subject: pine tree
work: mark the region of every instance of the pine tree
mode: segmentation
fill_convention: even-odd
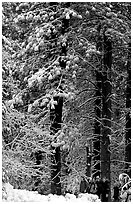
[[[51,193],[54,194],[60,195],[61,193],[61,183],[60,179],[61,175],[61,158],[60,147],[58,147],[56,148],[51,146],[52,151],[51,160]],[[54,100],[55,102],[56,100],[57,104],[55,104],[55,108],[54,109],[50,108],[50,114],[51,128],[50,126],[51,132],[51,136],[53,133],[53,137],[61,128],[62,118],[62,114],[63,98],[57,97],[55,97]]]
[[[110,183],[110,145],[111,127],[111,95],[112,91],[111,78],[111,74],[112,56],[112,44],[111,40],[106,37],[104,33],[104,55],[103,62],[102,81],[102,128],[101,147],[101,177],[103,178],[105,177]],[[111,196],[111,191],[109,194],[109,201]]]
[[[100,150],[101,126],[101,86],[102,76],[101,71],[102,65],[102,61],[101,54],[100,56],[96,56],[98,57],[98,61],[97,70],[95,71],[96,79],[96,90],[95,97],[96,95],[95,105],[95,117],[94,130],[94,134],[95,138],[93,144],[94,163],[95,167],[94,168],[96,173],[93,174],[96,176],[100,176]],[[97,29],[98,33],[97,42],[97,49],[100,53],[102,50],[102,39],[100,35],[101,26],[100,22]]]
[[[61,175],[61,155],[60,148],[59,146],[56,148],[54,148],[55,153],[51,156],[52,165],[51,168],[51,193],[54,194],[60,195],[61,193],[61,183],[60,179]],[[56,133],[61,129],[62,117],[63,99],[63,97],[55,97],[53,98],[56,103],[54,108],[53,110],[51,105],[50,110],[51,129],[52,133]],[[66,67],[66,60],[62,60],[61,57],[66,57],[67,53],[68,46],[67,39],[66,42],[61,44],[61,46],[60,61],[59,59],[61,69],[65,69]],[[68,18],[64,17],[62,20],[62,26],[61,30],[62,38],[65,38],[64,34],[68,32],[69,25],[69,21],[70,17],[68,14]],[[55,87],[61,90],[59,91],[63,91],[61,86]],[[69,7],[70,5],[70,3],[66,3],[65,6]]]

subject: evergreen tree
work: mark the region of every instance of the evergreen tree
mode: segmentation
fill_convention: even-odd
[[[110,183],[110,145],[111,127],[111,98],[110,98],[112,93],[111,76],[112,57],[112,43],[104,34],[104,57],[103,62],[102,81],[102,123],[102,128],[101,147],[101,175],[103,179],[105,177]],[[111,198],[111,192],[109,192],[109,201]]]

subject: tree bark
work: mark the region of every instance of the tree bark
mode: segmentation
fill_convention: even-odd
[[[87,159],[86,174],[87,178],[91,177],[91,161],[92,155],[91,148],[90,144],[88,145],[86,145],[86,149]]]
[[[99,62],[98,63],[97,67],[97,71],[95,71],[96,82],[96,86],[97,88],[95,94],[96,98],[95,103],[95,113],[94,128],[94,132],[93,149],[93,154],[94,168],[93,172],[94,171],[93,175],[96,176],[100,176],[100,144],[101,126],[101,122],[100,124],[101,116],[101,82],[102,78],[101,74],[102,60],[101,56],[97,56]],[[97,49],[98,51],[102,51],[102,40],[100,36],[101,25],[99,23],[98,29],[97,27],[98,32],[97,43]]]
[[[51,156],[51,163],[52,161],[51,168],[51,193],[54,194],[61,195],[61,184],[60,180],[61,174],[61,162],[60,147],[55,148],[53,147],[50,148],[54,151],[52,155]],[[57,101],[57,105],[55,105],[55,109],[51,109],[51,106],[50,108],[50,112],[51,130],[51,134],[55,134],[56,133],[61,129],[62,117],[63,97],[54,97],[54,100]]]
[[[95,107],[95,116],[94,131],[94,135],[95,137],[93,143],[93,152],[94,158],[93,156],[94,164],[94,176],[100,176],[100,143],[101,127],[100,121],[101,115],[101,72],[100,74],[97,70],[96,73],[96,84],[97,88],[96,92],[95,96],[96,94]]]
[[[60,179],[61,175],[61,156],[60,147],[55,148],[51,147],[51,149],[55,151],[51,158],[52,165],[51,166],[51,193],[54,194],[61,195],[61,183]],[[57,132],[61,129],[62,117],[63,97],[54,97],[54,100],[57,101],[57,105],[55,105],[55,109],[51,109],[50,107],[50,111],[51,129],[50,127],[52,134],[58,133]],[[61,69],[65,69],[66,65],[66,61],[61,59],[61,56],[66,56],[67,54],[67,50],[68,46],[67,42],[65,46],[61,43],[61,50],[60,57],[59,61]],[[62,21],[61,34],[64,35],[67,31],[68,33],[69,23],[69,19],[63,18]],[[70,7],[70,3],[66,3],[66,7]],[[60,86],[58,88],[62,89],[61,83]],[[56,84],[55,82],[55,86],[57,87],[58,83]]]
[[[125,170],[127,174],[131,177],[131,117],[130,113],[131,105],[131,43],[129,43],[128,57],[127,68],[127,79],[126,96],[126,106],[127,110],[126,119],[126,126],[125,143]]]
[[[110,98],[112,90],[111,79],[111,74],[112,56],[112,44],[110,40],[104,35],[104,56],[103,63],[102,82],[102,128],[101,147],[101,176],[102,178],[106,177],[106,178],[110,183],[110,152],[109,148],[110,144],[111,126],[111,98]],[[111,197],[111,192],[109,192],[109,196],[108,201],[110,201]]]

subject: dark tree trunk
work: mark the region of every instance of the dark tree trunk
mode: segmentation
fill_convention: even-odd
[[[87,145],[86,148],[87,160],[86,173],[87,178],[91,177],[91,160],[92,156],[91,147],[90,145]]]
[[[94,176],[100,176],[100,143],[101,127],[100,121],[101,115],[101,72],[100,74],[97,70],[96,75],[96,84],[97,88],[96,92],[95,96],[96,94],[95,107],[95,117],[94,130],[94,134],[95,138],[94,136],[93,148],[93,152],[94,158],[93,156],[94,164]]]
[[[131,105],[131,43],[129,43],[128,59],[127,66],[127,79],[126,96],[126,106],[127,110],[126,119],[126,127],[125,144],[125,170],[127,174],[131,177],[131,117],[130,113]]]
[[[101,147],[101,176],[102,178],[106,177],[106,178],[110,183],[110,152],[109,148],[110,144],[111,126],[111,94],[112,90],[111,81],[111,74],[112,56],[112,44],[110,40],[104,35],[104,56],[103,63],[102,82],[102,128]],[[110,191],[109,193],[109,199],[108,199],[110,202],[111,195]]]
[[[95,71],[96,83],[96,87],[95,98],[96,96],[95,105],[95,115],[94,128],[94,132],[93,149],[93,154],[94,168],[93,172],[94,171],[93,175],[96,176],[100,176],[100,144],[101,126],[101,122],[100,124],[101,118],[101,78],[102,78],[101,74],[102,60],[101,56],[97,56],[98,60],[97,71]],[[100,36],[101,25],[99,23],[98,29],[97,27],[98,32],[97,43],[97,49],[98,51],[102,51],[102,40]]]
[[[61,183],[60,179],[61,175],[61,156],[60,147],[55,148],[51,147],[51,148],[54,152],[51,158],[52,165],[51,166],[51,193],[54,194],[61,195]],[[55,105],[55,109],[51,109],[50,107],[50,111],[51,129],[51,134],[55,134],[56,133],[61,129],[62,117],[63,97],[54,97],[54,100],[57,101],[57,105]],[[66,55],[67,55],[67,50],[68,46],[67,42],[65,46],[61,43],[61,50],[59,62],[60,64],[61,69],[65,69],[66,65],[66,60],[64,60],[60,57]],[[69,23],[69,19],[63,18],[62,21],[61,34],[64,35],[67,31],[68,33]],[[70,3],[66,3],[66,7],[69,7]],[[56,88],[57,87],[59,83],[55,83]],[[61,83],[60,86],[58,88],[62,89]]]
[[[41,167],[38,167],[38,165],[41,165],[41,161],[43,160],[43,152],[39,150],[34,153],[31,153],[31,157],[35,159],[35,163],[36,165],[34,168],[38,170],[38,172],[40,171],[41,173],[42,169]],[[33,182],[34,184],[32,189],[33,191],[37,191],[42,194],[44,193],[42,189],[41,191],[39,186],[42,182],[40,176],[39,172],[38,174],[39,175],[33,176]]]
[[[61,195],[61,184],[60,180],[61,174],[61,162],[60,147],[55,148],[53,147],[50,148],[54,151],[52,156],[51,157],[51,163],[52,161],[51,170],[51,193],[54,194]],[[50,107],[50,112],[51,128],[51,134],[55,134],[56,133],[61,129],[62,117],[63,97],[54,97],[54,100],[57,101],[57,105],[55,105],[55,109],[51,109]]]

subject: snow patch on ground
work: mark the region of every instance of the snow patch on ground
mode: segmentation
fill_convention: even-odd
[[[3,183],[2,195],[3,199],[1,200],[4,202],[45,202],[45,204],[55,204],[56,202],[60,203],[79,204],[83,202],[84,204],[88,204],[88,202],[101,202],[97,195],[96,195],[85,193],[84,194],[82,193],[78,195],[78,198],[76,198],[76,196],[72,194],[67,193],[65,196],[59,195],[61,196],[51,194],[47,195],[42,195],[35,191],[33,191],[14,189],[13,186],[9,183],[5,183],[4,185]]]

